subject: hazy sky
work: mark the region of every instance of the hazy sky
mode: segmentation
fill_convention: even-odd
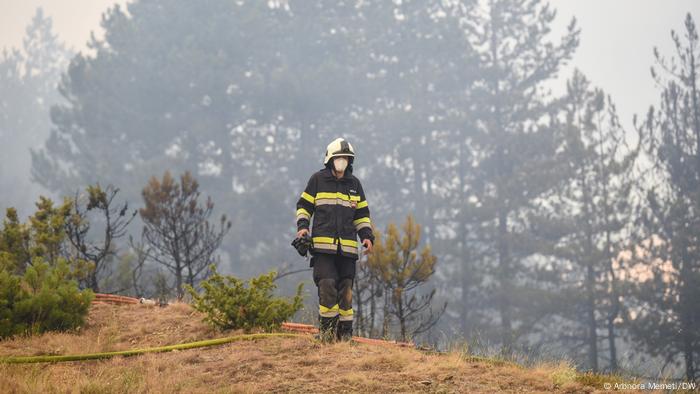
[[[623,124],[630,126],[633,113],[644,114],[649,105],[656,102],[658,93],[650,76],[649,69],[653,61],[652,48],[657,45],[663,54],[670,55],[673,48],[670,38],[670,29],[682,30],[685,14],[690,11],[696,19],[700,18],[700,0],[554,0],[550,3],[560,11],[556,27],[563,28],[573,16],[577,17],[582,31],[581,44],[571,65],[582,70],[594,84],[604,89],[612,95],[618,107]],[[53,18],[55,30],[63,40],[76,49],[84,49],[91,31],[95,31],[99,35],[99,23],[102,11],[116,2],[112,0],[0,0],[0,48],[11,46],[20,46],[25,27],[38,6],[42,6],[47,14]],[[561,76],[569,76],[572,70],[569,66]],[[123,0],[119,4],[127,3]]]

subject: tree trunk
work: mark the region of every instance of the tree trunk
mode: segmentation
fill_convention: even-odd
[[[618,370],[616,345],[615,322],[620,312],[620,300],[619,298],[616,277],[613,265],[612,239],[610,217],[612,209],[609,203],[609,196],[608,185],[609,175],[606,170],[601,180],[604,215],[605,231],[606,242],[605,240],[605,261],[609,276],[610,290],[610,312],[607,318],[607,329],[610,363],[609,368],[610,372],[614,372]],[[600,168],[605,168],[602,164]],[[597,129],[601,130],[600,125]]]
[[[90,275],[90,288],[96,293],[100,293],[98,280],[96,270],[92,270],[91,274]]]
[[[615,273],[612,260],[611,246],[612,244],[610,231],[606,231],[606,261],[610,277],[610,304],[611,309],[607,319],[608,342],[609,350],[610,364],[609,368],[612,373],[618,370],[616,345],[615,341],[616,337],[614,324],[616,319],[619,315],[620,311],[620,302]],[[606,227],[610,229],[608,218],[609,213],[606,212]],[[606,210],[607,212],[607,192],[605,192],[605,202]]]
[[[461,302],[460,309],[461,315],[460,317],[461,331],[465,338],[468,338],[469,334],[468,331],[468,316],[469,310],[468,303],[469,301],[468,296],[468,292],[469,282],[467,279],[467,275],[468,273],[466,267],[467,260],[464,256],[464,252],[465,248],[462,246],[459,248],[462,250],[460,258],[462,259],[462,263],[460,265],[461,293]]]
[[[406,322],[404,314],[403,303],[403,294],[400,294],[398,298],[397,308],[399,323],[400,321],[400,330],[401,340],[405,342],[406,340]]]
[[[382,338],[387,338],[388,336],[389,326],[390,320],[389,322],[390,317],[389,312],[389,298],[387,293],[387,289],[385,289],[384,292],[384,306],[383,315],[382,334]]]
[[[353,283],[354,290],[353,288],[354,297],[353,297],[356,301],[357,306],[355,316],[356,329],[359,334],[366,336],[365,323],[365,319],[363,311],[362,292],[361,294],[360,289],[357,279]],[[358,264],[362,264],[359,261]]]
[[[180,261],[176,261],[176,269],[175,273],[176,279],[176,288],[177,298],[178,300],[182,300],[184,294],[183,293],[182,285],[183,283],[183,272],[182,274],[183,269],[179,262]]]
[[[377,309],[376,302],[376,293],[377,289],[376,284],[373,279],[370,285],[370,289],[371,293],[370,300],[370,311],[369,334],[370,337],[374,337],[376,333],[375,332],[375,318]]]
[[[608,340],[610,359],[610,372],[614,372],[618,370],[617,359],[616,346],[615,341],[615,337],[614,320],[617,314],[611,313],[608,319]]]
[[[514,342],[512,327],[510,304],[508,294],[510,287],[510,281],[509,277],[510,273],[507,237],[507,221],[505,209],[501,207],[498,220],[498,254],[500,281],[499,297],[498,301],[499,305],[499,311],[501,319],[501,336],[504,354],[509,354],[512,350]]]
[[[191,265],[191,264],[192,263],[188,264],[188,279],[187,281],[190,286],[194,287],[194,277]]]
[[[597,329],[595,313],[596,309],[596,300],[595,296],[596,276],[594,264],[595,249],[593,241],[593,229],[592,218],[593,214],[592,203],[592,198],[586,180],[586,174],[582,171],[580,182],[582,190],[583,200],[583,215],[585,236],[584,255],[586,272],[585,275],[585,300],[586,313],[585,324],[587,328],[587,342],[589,362],[589,366],[593,372],[597,372],[598,368]]]
[[[596,373],[598,369],[597,338],[597,331],[595,313],[595,294],[594,296],[595,274],[592,263],[589,259],[587,266],[586,284],[587,302],[587,319],[588,333],[589,363],[592,371]]]
[[[694,350],[692,344],[692,340],[690,340],[690,334],[686,334],[684,337],[684,357],[686,368],[686,379],[690,382],[695,382]]]
[[[468,327],[469,299],[468,298],[469,280],[467,278],[468,273],[467,266],[469,260],[466,255],[468,248],[467,243],[468,233],[466,223],[467,219],[465,215],[461,215],[461,220],[458,227],[464,231],[459,246],[459,261],[461,260],[459,267],[459,272],[461,284],[461,302],[460,309],[461,315],[460,317],[461,331],[465,338],[469,338]],[[460,204],[466,204],[467,200],[464,185],[465,181],[464,172],[464,163],[463,153],[464,147],[460,138],[458,146],[458,179],[460,200]]]
[[[694,349],[693,342],[693,334],[697,329],[692,322],[693,318],[692,314],[694,310],[688,295],[690,285],[688,282],[692,276],[689,267],[690,259],[684,258],[683,265],[683,271],[681,292],[683,299],[681,301],[681,310],[683,311],[682,322],[684,331],[683,335],[684,349],[684,356],[686,367],[686,376],[689,381],[695,381]],[[694,50],[695,46],[691,45],[688,47],[690,56],[689,57],[691,74],[689,83],[690,83],[693,114],[693,126],[696,143],[696,175],[700,175],[700,107],[698,103],[698,96],[696,66],[696,59]],[[697,45],[697,37],[693,40]]]
[[[680,319],[683,351],[686,370],[686,377],[688,381],[695,382],[694,344],[693,342],[696,328],[693,323],[693,316],[696,306],[694,306],[691,298],[692,290],[690,287],[689,278],[692,278],[692,272],[690,268],[691,258],[688,251],[689,247],[689,243],[684,236],[680,243],[681,257],[681,266],[679,270],[679,304]]]

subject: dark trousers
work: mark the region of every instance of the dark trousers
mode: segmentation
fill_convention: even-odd
[[[352,288],[356,270],[356,259],[345,257],[339,254],[331,255],[333,254],[316,253],[312,258],[313,272],[313,278],[314,282],[318,288],[319,304],[319,312],[320,316],[329,318],[339,316],[339,320],[352,322],[353,315],[352,308]]]

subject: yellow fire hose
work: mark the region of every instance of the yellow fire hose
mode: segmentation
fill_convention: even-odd
[[[150,348],[76,355],[60,355],[20,356],[0,356],[0,364],[23,364],[27,363],[80,361],[111,358],[117,356],[133,356],[148,353],[156,353],[220,345],[232,342],[258,339],[272,337],[304,337],[310,339],[314,338],[308,334],[317,332],[316,328],[312,325],[284,322],[281,327],[287,330],[301,332],[299,333],[269,333],[247,334],[181,344]],[[135,304],[139,303],[139,299],[118,295],[97,293],[94,303]],[[353,337],[353,341],[372,344],[391,345],[406,347],[413,347],[414,344],[357,337]]]
[[[312,337],[308,335],[291,333],[259,333],[257,334],[247,334],[181,344],[150,348],[98,353],[73,355],[35,356],[14,356],[0,357],[0,364],[17,364],[47,362],[55,362],[78,361],[101,359],[106,359],[117,356],[133,356],[148,353],[166,352],[176,350],[181,350],[220,345],[232,342],[258,339],[272,337],[305,337],[311,339]]]

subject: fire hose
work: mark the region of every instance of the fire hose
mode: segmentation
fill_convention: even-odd
[[[315,326],[297,323],[285,322],[280,326],[287,331],[293,331],[297,333],[267,333],[245,334],[229,337],[180,344],[149,348],[75,355],[50,355],[28,356],[8,356],[0,357],[0,364],[23,364],[27,363],[80,361],[102,359],[107,359],[117,356],[127,357],[149,353],[156,353],[190,349],[204,347],[215,346],[238,341],[253,340],[272,337],[302,337],[312,339],[314,338],[306,334],[312,334],[319,331]],[[97,293],[93,304],[137,304],[142,302],[138,299],[124,296]],[[352,341],[377,345],[387,345],[403,347],[414,347],[411,343],[381,340],[354,336]]]
[[[257,334],[244,334],[230,337],[207,340],[188,343],[149,348],[97,353],[72,355],[14,356],[0,357],[0,364],[18,364],[48,362],[85,361],[85,360],[108,359],[117,356],[132,356],[150,353],[154,353],[165,352],[220,345],[238,341],[253,340],[272,337],[295,337],[312,338],[307,335],[291,333],[259,333]]]

